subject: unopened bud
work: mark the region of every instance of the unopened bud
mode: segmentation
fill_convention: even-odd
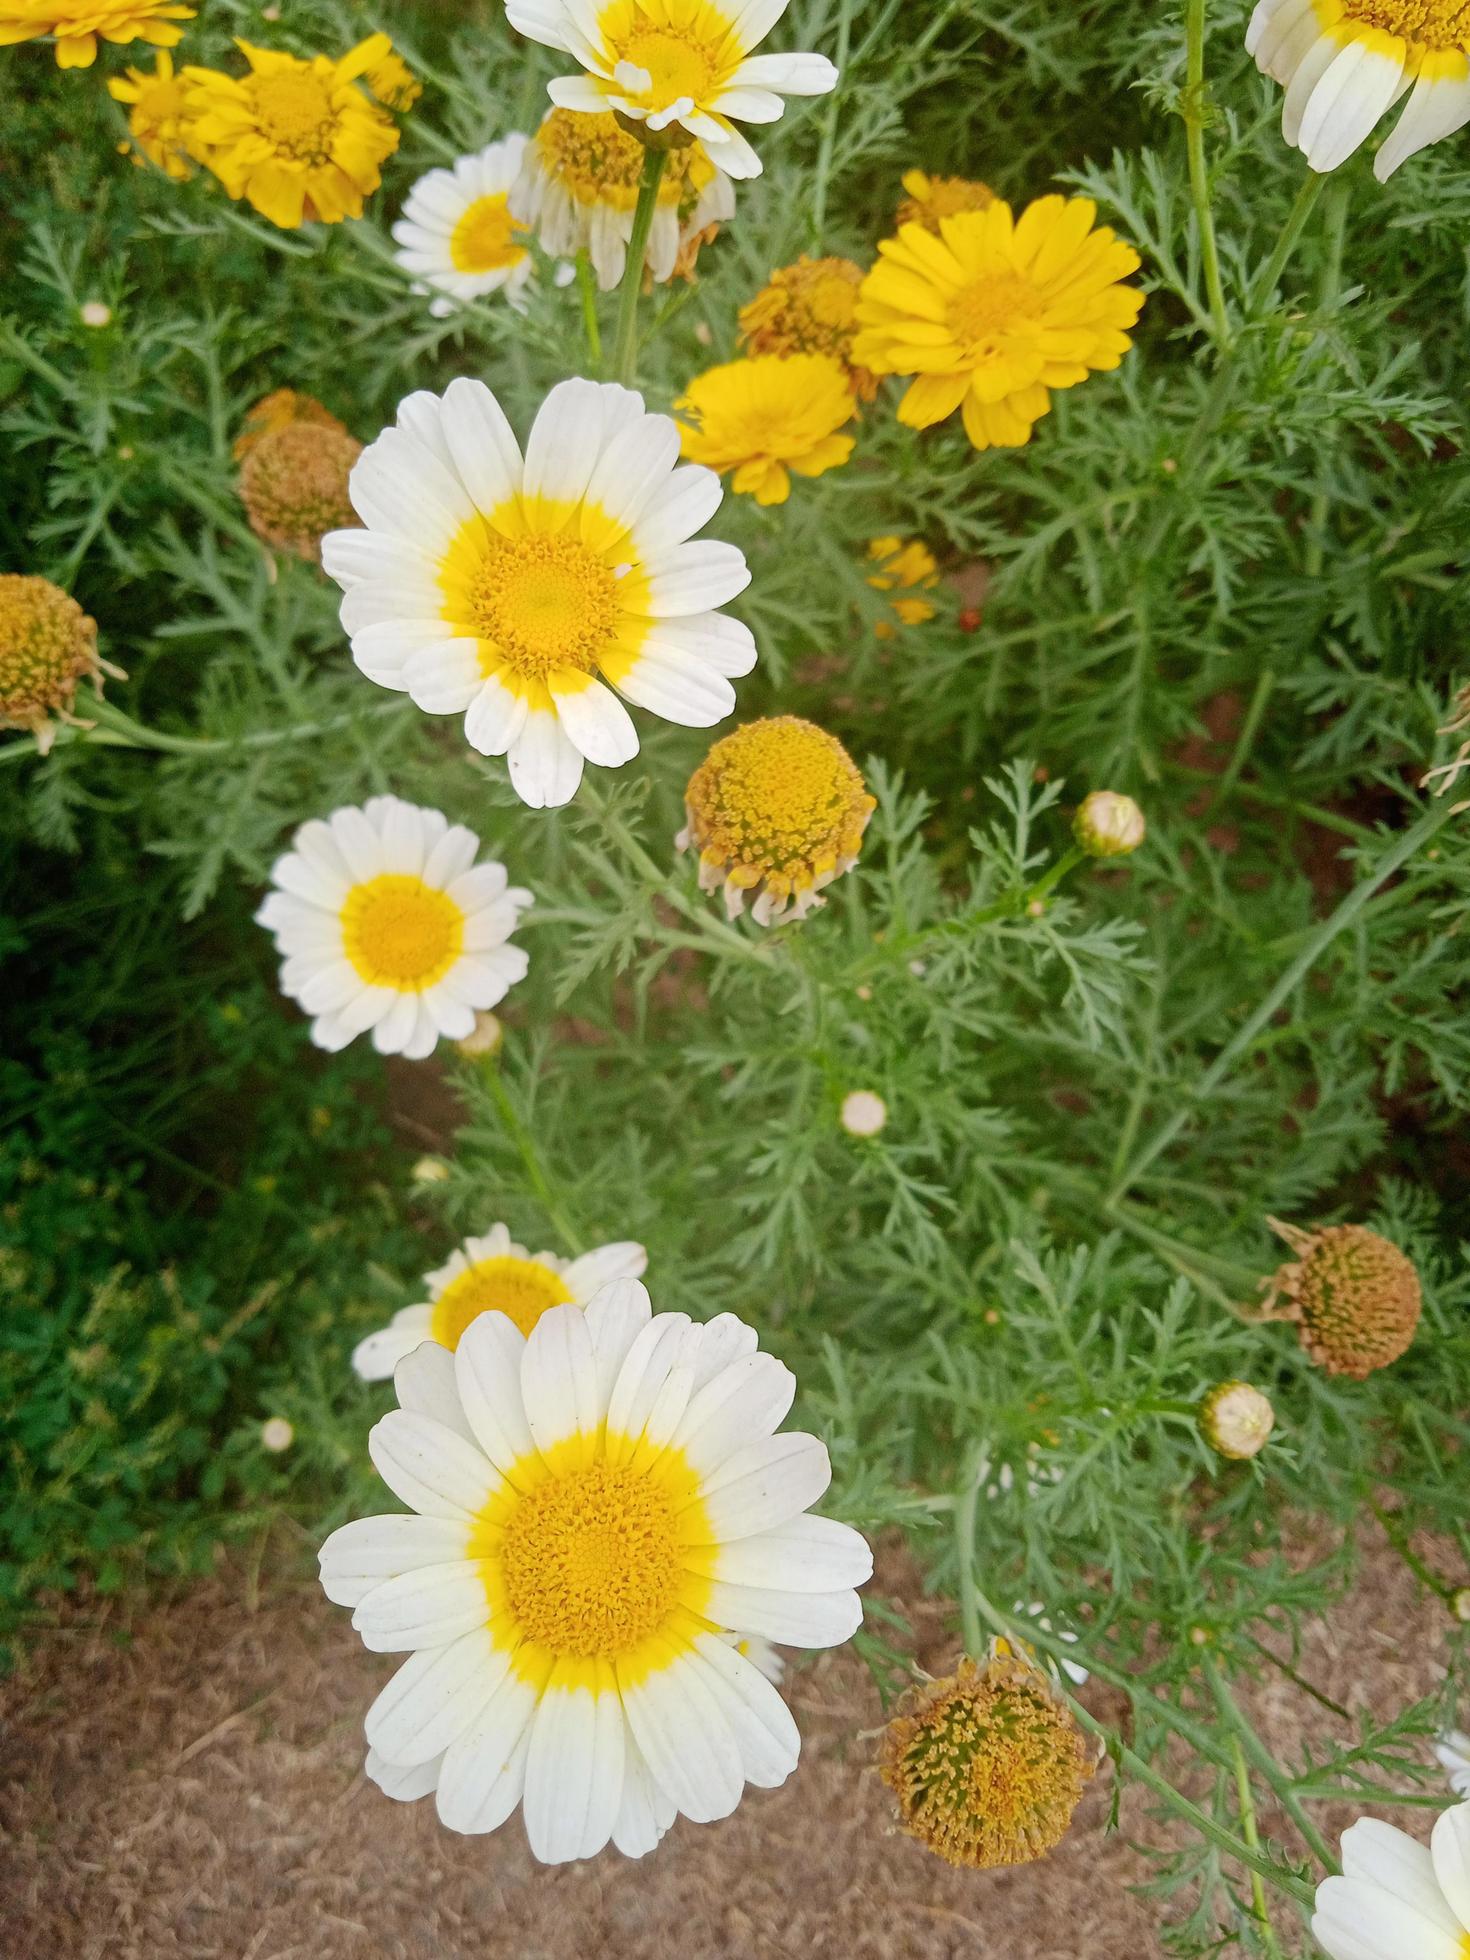
[[[283,1453],[291,1447],[294,1441],[294,1428],[288,1419],[276,1415],[265,1421],[260,1432],[261,1447],[269,1453]]]
[[[1274,1410],[1268,1397],[1253,1385],[1240,1381],[1227,1381],[1214,1386],[1199,1405],[1199,1428],[1207,1443],[1221,1456],[1234,1460],[1246,1460],[1258,1454],[1273,1431],[1275,1419]]]
[[[80,305],[79,316],[82,324],[93,329],[105,328],[112,322],[112,310],[106,303],[99,300],[89,300]]]
[[[450,1175],[449,1167],[442,1159],[426,1154],[414,1163],[410,1174],[413,1182],[419,1184],[432,1184],[447,1181]]]
[[[504,1030],[498,1018],[492,1012],[476,1011],[474,1027],[471,1033],[456,1043],[459,1052],[467,1057],[474,1058],[495,1055],[503,1044]]]
[[[1451,1601],[1451,1609],[1457,1621],[1470,1624],[1470,1587],[1462,1587],[1455,1592]]]
[[[857,1090],[848,1094],[841,1105],[840,1122],[845,1131],[852,1136],[866,1138],[877,1135],[886,1124],[888,1111],[885,1102],[876,1093],[866,1090]]]
[[[1074,823],[1074,834],[1080,847],[1090,856],[1096,858],[1111,858],[1130,854],[1143,843],[1146,832],[1145,819],[1138,805],[1128,796],[1112,791],[1093,791],[1082,801]]]

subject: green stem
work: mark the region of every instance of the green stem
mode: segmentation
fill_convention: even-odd
[[[1260,672],[1228,766],[1220,778],[1210,804],[1212,810],[1228,799],[1245,764],[1277,678],[1275,672],[1267,666]]]
[[[1394,1549],[1409,1569],[1423,1584],[1446,1604],[1452,1604],[1457,1588],[1430,1570],[1413,1550],[1395,1517],[1370,1499],[1369,1507],[1380,1524]]]
[[[1309,172],[1298,193],[1270,259],[1250,289],[1248,307],[1253,318],[1267,305],[1289,260],[1302,231],[1321,194],[1326,181],[1325,177]]]
[[[1232,1738],[1238,1806],[1243,1836],[1252,1850],[1259,1853],[1260,1843],[1248,1765],[1239,1737]],[[1280,1949],[1270,1918],[1263,1881],[1259,1871],[1253,1870],[1251,1874],[1252,1914],[1260,1930],[1263,1944],[1269,1960],[1281,1960]]]
[[[1337,1860],[1318,1828],[1308,1814],[1289,1778],[1245,1716],[1213,1662],[1205,1656],[1204,1670],[1222,1716],[1231,1730],[1237,1749],[1243,1750],[1266,1780],[1276,1798],[1298,1828],[1306,1844],[1328,1873],[1336,1873],[1339,1868]]]
[[[522,1160],[528,1179],[547,1217],[558,1232],[565,1253],[578,1257],[584,1249],[582,1238],[569,1219],[546,1174],[533,1138],[523,1123],[506,1087],[498,1060],[490,1059],[483,1065],[482,1074]]]
[[[626,386],[632,386],[636,378],[637,354],[637,306],[643,279],[647,244],[656,207],[659,187],[667,159],[667,150],[650,146],[646,151],[620,292],[615,347],[616,378]]]
[[[1334,179],[1327,203],[1325,229],[1327,247],[1318,294],[1317,309],[1320,317],[1329,312],[1335,304],[1341,288],[1341,273],[1349,192],[1347,181]],[[1325,562],[1325,533],[1330,505],[1329,493],[1324,485],[1314,494],[1309,516],[1304,568],[1309,578],[1319,578]]]
[[[1451,807],[1440,805],[1432,809],[1399,838],[1398,842],[1386,853],[1373,876],[1362,880],[1308,939],[1295,960],[1201,1076],[1189,1102],[1180,1105],[1137,1156],[1107,1200],[1110,1205],[1117,1203],[1167,1148],[1284,1005],[1329,946],[1358,917],[1374,895],[1450,819]]]
[[[811,234],[813,251],[820,251],[825,218],[829,182],[839,116],[840,99],[850,48],[852,0],[840,0],[835,58],[839,79],[827,102],[815,170],[811,214]]]
[[[1222,282],[1204,145],[1205,112],[1204,43],[1206,0],[1186,0],[1186,84],[1182,112],[1185,122],[1189,179],[1199,235],[1201,262],[1215,337],[1222,348],[1229,347],[1231,331]]]
[[[597,293],[589,255],[585,248],[576,254],[576,269],[582,309],[583,320],[591,363],[600,375],[602,371],[603,351],[597,312]]]
[[[954,1515],[956,1553],[959,1577],[962,1638],[966,1654],[978,1661],[983,1644],[979,1605],[980,1596],[974,1576],[974,1538],[979,1495],[983,1474],[983,1458],[977,1456],[963,1490],[957,1498]]]

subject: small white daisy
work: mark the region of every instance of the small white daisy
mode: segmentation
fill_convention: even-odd
[[[510,24],[530,39],[572,55],[587,72],[551,81],[548,92],[554,104],[583,113],[617,112],[657,133],[675,124],[708,145],[712,156],[732,179],[760,175],[761,161],[734,123],[771,124],[783,115],[783,95],[826,95],[837,83],[838,71],[826,57],[813,53],[751,54],[785,13],[789,0],[603,0],[506,0]]]
[[[369,1777],[401,1800],[435,1792],[440,1821],[457,1832],[490,1832],[520,1807],[532,1854],[548,1864],[593,1856],[611,1842],[630,1857],[650,1852],[678,1812],[699,1823],[730,1815],[748,1783],[777,1788],[797,1765],[800,1735],[776,1688],[728,1635],[820,1648],[845,1642],[862,1622],[856,1588],[872,1574],[869,1547],[849,1526],[807,1514],[830,1482],[828,1452],[815,1436],[776,1433],[794,1398],[795,1379],[732,1314],[699,1326],[682,1314],[653,1315],[643,1286],[628,1280],[604,1288],[586,1308],[552,1307],[525,1338],[505,1315],[475,1318],[454,1353],[425,1342],[394,1371],[400,1406],[373,1427],[368,1448],[379,1473],[411,1513],[361,1519],[332,1533],[320,1552],[322,1583],[373,1651],[409,1655],[366,1715]]]
[[[614,288],[622,280],[645,153],[643,144],[620,128],[611,114],[591,115],[553,107],[526,147],[520,173],[510,193],[510,209],[518,221],[534,231],[544,249],[554,257],[569,258],[586,249],[601,289]],[[680,266],[680,254],[710,226],[727,221],[735,212],[734,186],[700,143],[671,151],[661,181],[646,250],[645,265],[656,284],[668,281]]]
[[[1470,1736],[1459,1730],[1450,1730],[1441,1734],[1436,1743],[1434,1753],[1441,1766],[1445,1769],[1451,1787],[1460,1797],[1470,1797]]]
[[[618,768],[639,751],[633,721],[615,693],[677,724],[706,727],[729,715],[736,699],[730,681],[755,665],[755,644],[746,626],[717,610],[750,582],[744,556],[730,544],[692,538],[719,506],[722,487],[712,470],[678,463],[680,431],[668,416],[648,414],[637,392],[579,379],[559,383],[542,402],[523,454],[496,398],[484,384],[461,377],[441,396],[417,392],[400,404],[396,423],[368,446],[352,471],[349,494],[365,528],[330,532],[322,542],[323,566],[346,590],[341,615],[358,667],[378,684],[407,692],[425,712],[464,715],[467,741],[484,755],[508,755],[510,781],[533,808],[566,804],[579,786],[585,761]]]
[[[1395,127],[1374,158],[1374,174],[1382,183],[1411,155],[1459,130],[1470,118],[1470,10],[1458,0],[1292,0],[1259,0],[1249,24],[1245,45],[1261,71],[1285,87],[1282,126],[1284,141],[1302,151],[1311,169],[1322,174],[1335,169],[1359,148],[1389,109],[1413,89]]]
[[[635,1242],[610,1243],[569,1262],[546,1250],[533,1255],[513,1240],[505,1224],[496,1222],[484,1236],[467,1238],[442,1267],[424,1276],[429,1299],[399,1310],[389,1325],[366,1337],[353,1351],[353,1367],[364,1380],[375,1381],[389,1377],[399,1361],[428,1339],[453,1352],[471,1321],[487,1311],[503,1312],[525,1336],[549,1307],[570,1303],[584,1307],[599,1289],[615,1280],[640,1278],[647,1266],[647,1250]]]
[[[301,825],[290,850],[271,867],[272,888],[255,916],[273,935],[282,958],[281,990],[312,1016],[311,1036],[318,1046],[335,1051],[369,1028],[377,1051],[419,1059],[431,1053],[441,1036],[460,1039],[473,1029],[475,1009],[492,1007],[528,970],[527,954],[509,941],[521,913],[533,903],[529,891],[510,885],[499,862],[475,862],[481,840],[440,813],[388,795]]]
[[[434,317],[449,317],[462,302],[501,290],[513,306],[523,306],[522,290],[533,272],[533,260],[525,234],[512,218],[507,197],[521,170],[527,139],[518,132],[458,160],[451,169],[434,168],[416,181],[391,232],[399,247],[395,259],[420,282],[414,291],[438,293],[429,310]]]
[[[1342,1876],[1331,1876],[1318,1885],[1311,1931],[1331,1960],[1463,1960],[1470,1948],[1470,1803],[1444,1811],[1435,1822],[1428,1850],[1400,1829],[1374,1819],[1360,1819],[1343,1834],[1341,1845]]]

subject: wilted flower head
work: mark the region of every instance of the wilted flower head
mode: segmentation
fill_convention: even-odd
[[[321,541],[325,533],[356,522],[348,491],[349,477],[364,446],[345,431],[300,421],[266,435],[251,447],[240,470],[240,493],[251,528],[266,544],[313,563],[320,561]]]
[[[272,391],[255,403],[246,415],[232,452],[237,459],[243,459],[265,436],[296,423],[305,423],[346,433],[346,426],[321,403],[309,394],[284,387]]]
[[[1297,1321],[1302,1347],[1325,1371],[1359,1380],[1399,1359],[1413,1341],[1423,1301],[1416,1267],[1400,1249],[1367,1226],[1338,1224],[1309,1231],[1269,1218],[1272,1228],[1298,1256],[1261,1284],[1267,1295],[1261,1317]]]
[[[1275,1414],[1270,1400],[1262,1391],[1243,1381],[1229,1380],[1217,1384],[1202,1400],[1199,1410],[1199,1428],[1206,1441],[1219,1455],[1234,1460],[1244,1460],[1256,1456],[1265,1445],[1274,1428]]]
[[[1042,1670],[1014,1653],[995,1652],[982,1666],[963,1658],[955,1675],[909,1691],[883,1734],[879,1766],[882,1779],[897,1797],[902,1828],[952,1865],[982,1870],[1034,1861],[1052,1850],[1064,1836],[1095,1762],[1082,1731]]]
[[[898,226],[916,222],[938,237],[942,218],[963,212],[982,210],[996,201],[995,193],[981,181],[951,176],[931,176],[918,168],[904,172],[901,182],[907,195],[898,208],[895,221]]]
[[[1133,799],[1120,793],[1104,790],[1091,792],[1080,805],[1074,823],[1074,834],[1079,845],[1092,858],[1107,858],[1129,855],[1141,846],[1146,834],[1146,824],[1142,811]]]
[[[873,375],[851,362],[852,343],[857,330],[856,303],[864,272],[854,261],[839,257],[810,258],[804,255],[795,264],[773,271],[767,284],[739,313],[740,343],[751,355],[823,354],[832,357],[844,370],[854,394],[861,400],[873,400],[878,385]]]
[[[77,602],[50,581],[37,575],[0,574],[0,727],[31,732],[43,754],[54,741],[57,721],[73,722],[72,708],[79,682],[88,681],[100,692],[104,673],[124,679],[123,671],[98,656],[96,623]]]
[[[793,908],[797,919],[821,902],[818,893],[856,862],[864,830],[876,805],[855,765],[838,739],[803,718],[782,715],[745,724],[715,744],[690,780],[685,793],[687,823],[677,840],[678,847],[699,852],[699,882],[704,891],[723,886],[728,916],[738,917],[748,894],[753,894],[752,917],[765,926]]]

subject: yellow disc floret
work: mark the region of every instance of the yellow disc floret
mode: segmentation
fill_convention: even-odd
[[[570,1302],[572,1297],[558,1273],[540,1261],[505,1254],[478,1261],[453,1278],[434,1302],[430,1339],[454,1351],[466,1328],[483,1313],[494,1311],[508,1316],[523,1335],[528,1336],[547,1308]]]
[[[435,984],[451,969],[463,949],[465,919],[461,907],[443,891],[427,886],[417,875],[385,873],[352,887],[343,904],[341,919],[344,955],[366,983],[405,992],[418,992]]]
[[[195,9],[166,0],[0,0],[0,47],[54,35],[56,64],[61,68],[88,67],[95,61],[99,39],[118,44],[140,39],[160,47],[172,47],[180,41],[182,29],[174,23],[194,18]]]
[[[876,805],[857,768],[838,739],[806,720],[785,715],[746,724],[716,743],[689,781],[685,796],[688,823],[679,843],[699,852],[701,885],[707,890],[723,883],[730,916],[738,915],[747,892],[756,892],[753,915],[765,925],[794,905],[798,918],[818,902],[817,894],[856,861],[865,828]]]
[[[249,449],[240,473],[240,494],[252,530],[267,544],[311,562],[319,562],[321,539],[330,530],[357,525],[347,488],[351,471],[363,447],[344,430],[312,422],[296,422],[263,436]]]
[[[683,437],[683,455],[723,473],[733,471],[732,487],[764,505],[785,502],[790,491],[789,472],[812,478],[848,461],[855,438],[838,432],[854,413],[855,403],[844,369],[829,355],[800,354],[785,358],[770,354],[717,366],[694,379],[675,406]]]
[[[599,202],[631,212],[636,206],[639,183],[647,153],[646,146],[620,126],[611,112],[583,112],[555,107],[544,119],[532,140],[544,169],[577,202],[588,206]],[[664,206],[692,205],[715,173],[702,143],[669,151],[658,190],[658,202]]]
[[[0,728],[25,730],[33,735],[43,754],[55,740],[55,721],[74,722],[71,711],[79,682],[88,681],[101,692],[103,673],[123,678],[122,671],[101,659],[97,651],[97,626],[76,601],[49,580],[36,575],[0,574]]]
[[[895,221],[898,226],[916,222],[935,235],[939,235],[941,219],[963,212],[982,210],[996,201],[994,192],[984,182],[949,176],[931,176],[922,170],[914,169],[904,173],[901,182],[907,195],[898,208]]]
[[[473,274],[485,273],[517,264],[527,256],[523,233],[510,217],[507,192],[498,192],[476,198],[467,207],[454,227],[449,240],[450,258],[456,271]]]
[[[878,383],[868,371],[851,362],[852,343],[857,330],[856,303],[864,272],[855,262],[841,257],[803,258],[772,273],[768,284],[740,310],[739,321],[741,344],[753,355],[823,354],[832,357],[843,368],[859,400],[872,400]]]
[[[175,73],[172,58],[167,49],[158,50],[152,75],[134,66],[127,67],[123,77],[108,79],[107,88],[113,98],[129,107],[128,126],[132,141],[118,146],[126,153],[131,152],[134,162],[142,166],[146,159],[177,182],[190,178],[193,168],[187,153],[193,120],[187,108],[187,86]]]
[[[561,532],[555,511],[542,514],[550,528],[512,537],[471,518],[452,543],[440,574],[446,616],[458,634],[480,641],[482,670],[525,685],[543,684],[558,670],[564,678],[591,672],[611,659],[627,613],[636,608],[647,583],[628,559],[624,530],[588,507],[584,529],[610,531],[623,554],[594,551],[575,532]]]
[[[902,1827],[949,1863],[977,1870],[1031,1862],[1051,1851],[1064,1836],[1093,1765],[1082,1731],[1041,1670],[1015,1654],[1001,1651],[981,1667],[966,1658],[955,1675],[909,1692],[884,1732],[879,1766],[882,1779],[897,1797]]]
[[[1415,1266],[1397,1246],[1369,1228],[1358,1225],[1335,1225],[1309,1231],[1272,1219],[1272,1228],[1299,1256],[1281,1267],[1267,1285],[1266,1316],[1297,1320],[1302,1347],[1325,1371],[1359,1380],[1399,1359],[1414,1339],[1422,1307],[1421,1285]]]

